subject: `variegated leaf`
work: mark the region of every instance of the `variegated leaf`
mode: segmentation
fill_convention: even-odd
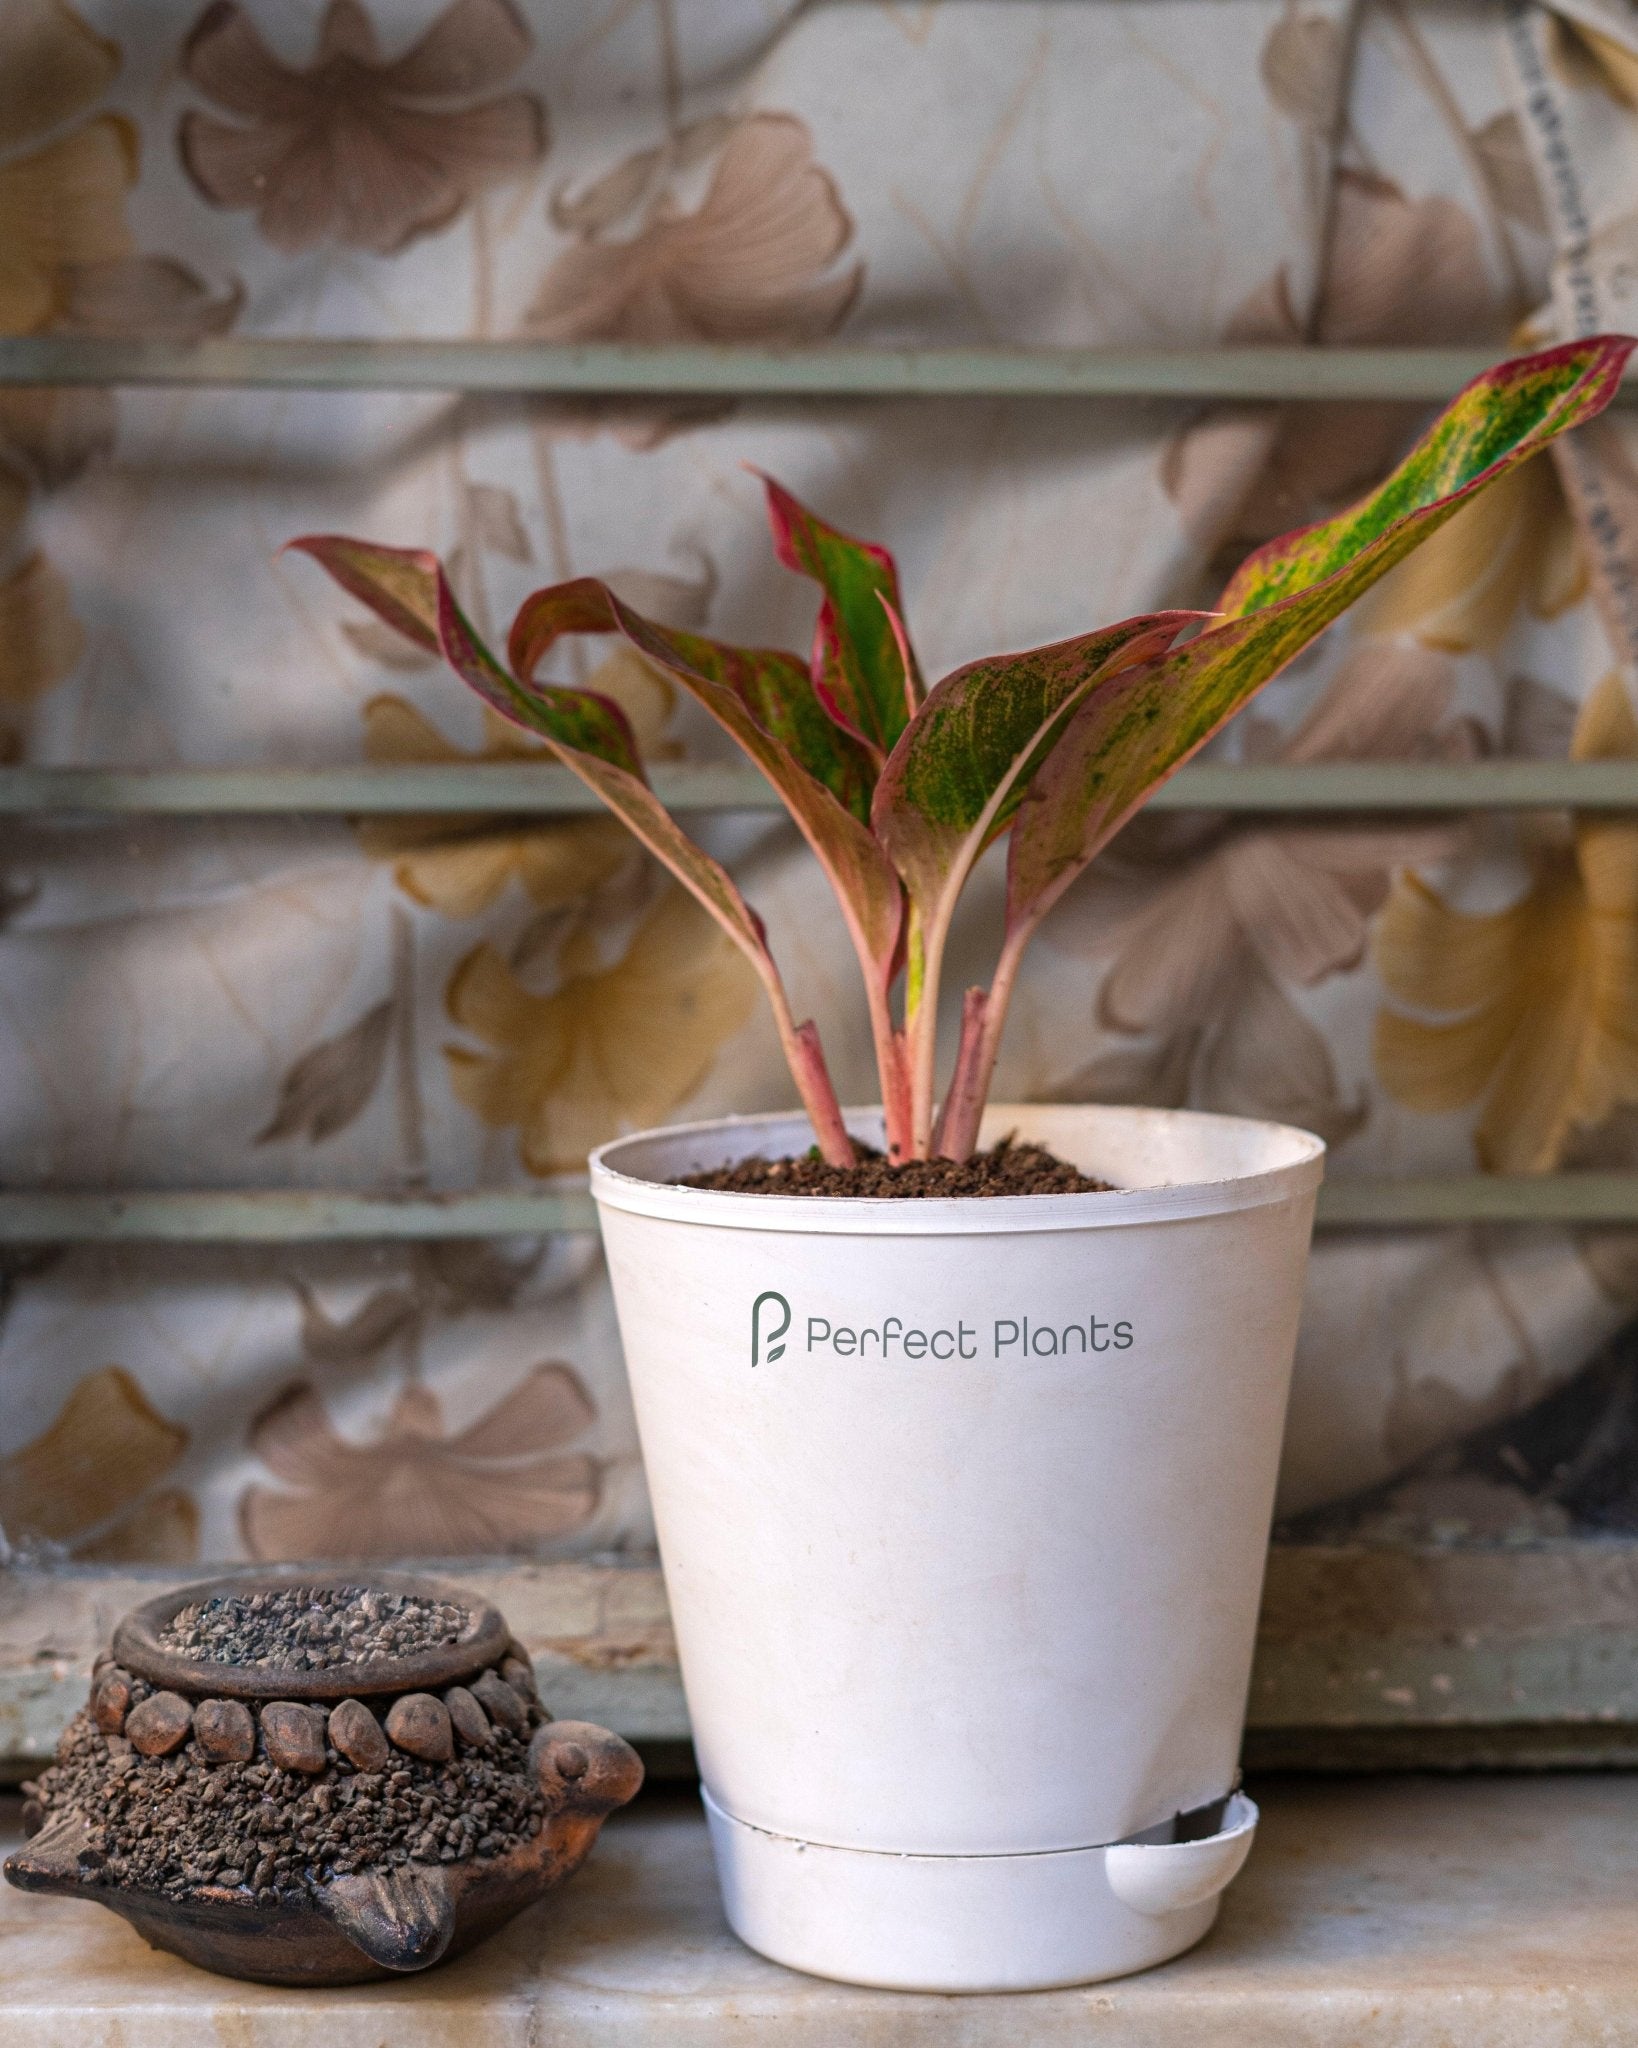
[[[440,562],[427,551],[386,548],[337,536],[309,536],[288,544],[316,558],[345,588],[421,645],[428,634],[455,671],[481,698],[508,720],[540,735],[557,759],[583,781],[718,922],[756,970],[774,1013],[782,1044],[824,1154],[835,1163],[851,1162],[853,1154],[813,1025],[794,1020],[761,923],[724,867],[682,832],[649,788],[631,729],[618,703],[594,691],[519,681],[488,650],[463,612]],[[827,792],[820,792],[847,824],[854,822]]]
[[[811,662],[813,688],[834,720],[880,758],[890,752],[923,697],[919,671],[906,639],[894,631],[891,619],[905,616],[894,559],[884,547],[855,539],[818,518],[771,478],[763,477],[776,553],[784,565],[815,580],[825,593],[816,627]]]
[[[462,612],[437,557],[426,551],[389,548],[338,536],[308,536],[288,544],[318,560],[343,587],[417,644],[441,651],[465,682],[506,719],[542,736],[560,761],[586,782],[719,921],[761,971],[768,955],[760,923],[723,867],[685,836],[649,790],[629,724],[617,703],[593,691],[533,685],[525,688],[489,653]]]
[[[509,648],[514,674],[529,679],[553,644],[564,634],[618,632],[679,682],[712,714],[773,785],[828,874],[862,960],[885,986],[896,951],[902,917],[902,894],[892,865],[864,822],[872,779],[865,749],[826,717],[797,658],[777,650],[736,648],[647,619],[627,605],[604,582],[583,578],[541,590],[526,600],[514,623]]]
[[[936,684],[894,748],[879,779],[872,811],[876,834],[887,848],[927,929],[942,925],[978,854],[1010,823],[1033,775],[1080,699],[1098,680],[1167,650],[1182,630],[1210,614],[1178,611],[1143,616],[1088,634],[1019,653],[981,659],[955,671]]]
[[[1141,802],[1366,589],[1481,491],[1561,433],[1595,416],[1613,396],[1634,340],[1604,335],[1504,363],[1468,384],[1380,488],[1339,516],[1271,542],[1251,555],[1232,578],[1220,602],[1226,620],[1183,647],[1102,681],[1086,694],[1034,781],[1014,828],[1009,867],[1009,945],[1029,930]]]

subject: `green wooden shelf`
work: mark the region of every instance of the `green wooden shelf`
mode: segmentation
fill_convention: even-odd
[[[17,767],[0,769],[0,816],[141,816],[332,815],[570,816],[602,813],[601,802],[567,771],[554,765],[510,762],[298,769]],[[1150,808],[1258,813],[1448,813],[1521,810],[1638,811],[1638,762],[1487,761],[1468,764],[1357,762],[1243,765],[1211,762],[1186,766],[1150,798]],[[651,771],[654,788],[677,812],[776,811],[779,802],[757,770],[731,765],[661,766]]]
[[[998,347],[871,347],[773,348],[602,344],[564,345],[525,341],[409,340],[232,336],[187,343],[78,336],[31,336],[0,339],[0,384],[482,392],[559,396],[723,395],[750,398],[1089,398],[1268,401],[1386,400],[1440,402],[1495,362],[1496,350],[1451,347],[1345,348],[1266,346],[1126,350]],[[1617,402],[1634,402],[1635,386],[1629,385]]]
[[[569,1183],[549,1190],[485,1190],[439,1195],[302,1190],[18,1191],[0,1192],[0,1244],[161,1243],[274,1243],[412,1241],[589,1232],[597,1228],[593,1205],[582,1184]],[[1318,1221],[1320,1229],[1382,1229],[1479,1224],[1638,1225],[1638,1174],[1568,1173],[1543,1177],[1471,1175],[1335,1178],[1321,1190]]]

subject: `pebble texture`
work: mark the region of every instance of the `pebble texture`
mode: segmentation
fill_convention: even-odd
[[[323,1716],[306,1705],[275,1703],[288,1713],[316,1720],[319,1770],[280,1768],[267,1741],[271,1704],[260,1717],[269,1755],[249,1764],[205,1764],[194,1742],[172,1757],[145,1759],[125,1737],[104,1737],[82,1713],[66,1731],[58,1763],[31,1792],[27,1825],[37,1827],[50,1814],[75,1808],[94,1817],[87,1868],[105,1885],[133,1884],[182,1897],[202,1886],[246,1887],[262,1902],[356,1870],[415,1861],[445,1863],[506,1852],[543,1825],[544,1800],[528,1771],[526,1743],[510,1734],[498,1736],[488,1750],[440,1764],[393,1753],[382,1772],[325,1766]],[[301,1729],[302,1754],[311,1756],[312,1729]]]
[[[514,1733],[521,1733],[527,1725],[527,1708],[525,1699],[494,1672],[485,1671],[473,1683],[470,1690],[491,1721]]]
[[[387,1738],[376,1717],[363,1703],[354,1698],[340,1702],[331,1712],[328,1721],[328,1741],[341,1757],[362,1772],[379,1771],[385,1764],[390,1753]]]
[[[132,1680],[124,1670],[110,1664],[103,1667],[95,1678],[90,1699],[90,1712],[95,1723],[104,1733],[117,1735],[123,1732],[125,1718],[132,1702]]]
[[[504,1659],[499,1668],[499,1677],[525,1699],[534,1699],[538,1697],[538,1691],[532,1667],[526,1659],[515,1654]]]
[[[286,1771],[317,1774],[326,1767],[327,1716],[319,1709],[302,1703],[270,1702],[261,1709],[260,1719],[262,1739],[269,1762]]]
[[[424,1691],[376,1701],[385,1719],[358,1697],[324,1708],[278,1699],[254,1708],[234,1698],[189,1699],[148,1685],[105,1659],[96,1665],[87,1706],[63,1732],[56,1765],[24,1790],[23,1825],[30,1835],[57,1817],[78,1816],[91,1829],[82,1867],[92,1883],[157,1889],[175,1898],[226,1885],[270,1904],[283,1893],[406,1862],[440,1864],[503,1855],[542,1829],[546,1808],[529,1736],[550,1723],[526,1665],[508,1655],[517,1687],[491,1669],[441,1699]],[[281,1594],[196,1605],[177,1618],[182,1631],[255,1658],[266,1626],[290,1622]],[[335,1600],[312,1611],[347,1644],[357,1639],[354,1623],[395,1632],[442,1629],[451,1615],[465,1628],[465,1611],[444,1603],[397,1601],[392,1613],[344,1588]]]
[[[160,1691],[152,1694],[133,1707],[125,1719],[125,1734],[136,1751],[145,1757],[165,1757],[179,1749],[189,1736],[192,1724],[192,1710],[188,1701],[174,1692]]]
[[[467,1747],[480,1748],[487,1746],[491,1738],[491,1724],[482,1707],[469,1689],[463,1686],[453,1686],[444,1695],[444,1704],[456,1735]]]
[[[210,1699],[203,1702],[194,1710],[193,1733],[201,1756],[210,1762],[248,1762],[255,1755],[256,1725],[248,1708],[239,1701]]]
[[[1257,1844],[1212,1936],[1189,1956],[1138,1977],[1062,1992],[952,2000],[873,1992],[799,1976],[753,1956],[723,1926],[697,1802],[655,1793],[611,1821],[586,1867],[563,1891],[436,1977],[309,1994],[217,1980],[151,1950],[114,1916],[0,1887],[0,2048],[178,2048],[178,2043],[231,2042],[234,2048],[537,2048],[543,2040],[596,2048],[926,2048],[1312,2048],[1622,2048],[1633,2040],[1638,1984],[1632,1901],[1638,1898],[1638,1775],[1290,1781],[1250,1786],[1264,1809]]]
[[[429,1694],[416,1693],[403,1696],[394,1702],[386,1720],[386,1734],[391,1744],[410,1755],[432,1762],[446,1761],[453,1755],[454,1743],[450,1713],[440,1700]]]

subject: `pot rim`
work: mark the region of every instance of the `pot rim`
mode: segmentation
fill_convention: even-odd
[[[118,1665],[152,1684],[190,1695],[256,1701],[290,1700],[332,1704],[351,1696],[373,1698],[458,1684],[505,1657],[511,1638],[508,1625],[493,1604],[429,1574],[375,1569],[363,1564],[299,1569],[250,1567],[172,1588],[127,1612],[116,1625],[109,1648]],[[329,1590],[358,1587],[448,1601],[466,1611],[469,1623],[458,1639],[393,1658],[304,1669],[270,1663],[234,1665],[166,1648],[162,1640],[165,1627],[184,1608],[221,1595],[244,1596],[293,1588]]]
[[[697,1161],[669,1161],[670,1170],[683,1171],[758,1151],[760,1137],[789,1149],[811,1136],[805,1115],[793,1110],[715,1118],[637,1132],[604,1144],[590,1154],[590,1189],[600,1208],[682,1223],[796,1235],[944,1237],[1116,1228],[1224,1214],[1294,1201],[1312,1194],[1323,1177],[1326,1143],[1314,1134],[1291,1125],[1201,1111],[1115,1105],[999,1104],[986,1109],[981,1143],[1015,1130],[1036,1136],[1043,1122],[1069,1116],[1148,1128],[1229,1148],[1262,1140],[1274,1163],[1213,1178],[1133,1185],[1102,1192],[920,1198],[770,1195],[686,1187],[643,1170],[638,1155],[662,1147],[684,1151],[691,1140],[703,1149]],[[843,1111],[851,1135],[879,1145],[883,1134],[880,1108],[855,1107]],[[744,1140],[713,1152],[711,1140]]]

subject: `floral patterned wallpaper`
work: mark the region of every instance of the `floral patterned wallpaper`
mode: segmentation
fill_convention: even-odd
[[[609,0],[557,9],[536,0],[6,0],[0,11],[0,325],[6,332],[1158,346],[1216,342],[1475,343],[1633,323],[1630,195],[1638,157],[1638,29],[1622,0],[1414,8],[1405,0]],[[1255,542],[1344,499],[1392,462],[1417,407],[524,400],[493,395],[0,391],[0,749],[9,762],[305,765],[507,758],[532,747],[277,547],[297,530],[338,527],[441,548],[479,622],[493,626],[540,579],[597,572],[675,622],[805,644],[803,594],[770,565],[747,461],[900,552],[919,640],[939,667],[1163,602],[1198,602]],[[10,1186],[454,1188],[551,1181],[617,1129],[787,1099],[776,1047],[739,958],[608,821],[409,818],[14,827],[0,855],[0,1105]],[[104,1560],[588,1551],[649,1541],[637,1449],[594,1243],[80,1250],[8,1255],[0,1272],[0,1529],[16,1551]],[[1047,929],[1002,1062],[1001,1096],[1155,1100],[1293,1118],[1327,1135],[1337,1174],[1638,1164],[1638,829],[1613,820],[1266,820],[1167,815],[1134,824]],[[1225,738],[1231,758],[1295,761],[1633,756],[1634,600],[1621,535],[1638,531],[1638,448],[1617,423],[1458,518]],[[1537,1229],[1328,1238],[1316,1254],[1281,1497],[1295,1511],[1340,1499],[1562,1385],[1638,1306],[1635,1234]],[[722,818],[707,829],[767,913],[797,1004],[832,1015],[833,1059],[857,1097],[868,1091],[868,1046],[847,950],[806,860],[774,821]],[[650,760],[717,758],[716,736],[631,652],[566,656],[625,706]],[[952,986],[992,942],[993,878],[958,935]]]

